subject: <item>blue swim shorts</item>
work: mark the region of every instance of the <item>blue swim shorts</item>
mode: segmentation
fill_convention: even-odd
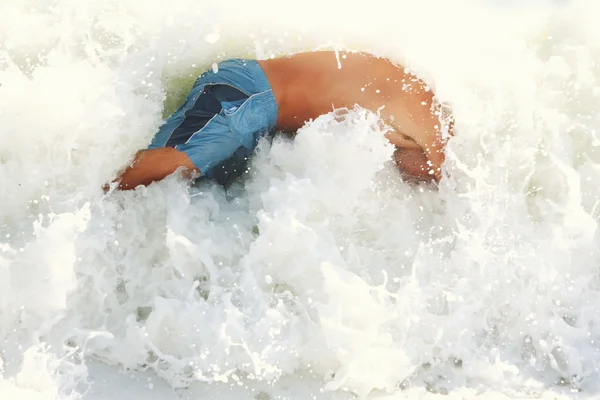
[[[201,176],[225,184],[246,170],[247,162],[256,146],[260,137],[274,130],[277,119],[277,105],[269,83],[260,65],[255,60],[232,59],[220,63],[214,68],[202,74],[197,80],[183,104],[160,128],[147,149],[153,149],[165,147],[172,147],[185,153],[200,171]]]

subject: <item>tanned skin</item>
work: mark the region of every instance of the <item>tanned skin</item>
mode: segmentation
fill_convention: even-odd
[[[278,107],[278,116],[276,129],[284,131],[296,131],[308,121],[339,108],[351,108],[357,105],[378,113],[388,128],[385,136],[396,148],[394,159],[404,177],[412,180],[425,181],[441,179],[441,166],[444,160],[441,124],[434,107],[433,94],[426,84],[400,66],[395,65],[388,60],[363,53],[323,51],[297,54],[292,56],[259,61],[272,88]],[[139,152],[134,161],[117,179],[120,189],[130,189],[162,179],[179,169],[190,178],[202,174],[184,153],[172,148],[161,148]]]

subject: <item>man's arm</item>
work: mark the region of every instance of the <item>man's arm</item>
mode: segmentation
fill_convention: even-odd
[[[438,180],[441,178],[441,166],[444,160],[443,143],[441,135],[441,124],[434,107],[433,93],[420,81],[407,75],[406,81],[411,81],[402,88],[388,88],[391,98],[381,112],[382,117],[396,130],[416,143],[424,152],[430,165],[427,172]],[[398,147],[409,148],[405,145],[399,144]]]
[[[409,138],[390,127],[390,128],[384,135],[390,143],[399,148],[410,149],[418,149],[422,150],[421,146]]]
[[[170,147],[142,151],[136,154],[135,158],[132,164],[125,169],[116,180],[119,184],[118,188],[122,190],[134,189],[140,185],[147,185],[155,181],[159,181],[181,168],[183,173],[186,177],[191,178],[195,175],[199,175],[200,171],[191,161],[186,154]]]

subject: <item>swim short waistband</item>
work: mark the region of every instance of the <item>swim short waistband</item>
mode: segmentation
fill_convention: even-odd
[[[245,64],[246,68],[251,72],[257,86],[258,93],[267,90],[271,90],[271,87],[264,72],[262,68],[258,62],[254,60],[236,59],[229,61],[238,62]]]

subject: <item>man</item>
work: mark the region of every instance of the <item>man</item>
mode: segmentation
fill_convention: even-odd
[[[412,74],[384,59],[362,53],[324,51],[297,54],[292,56],[261,61],[235,59],[222,62],[199,77],[184,103],[161,127],[147,150],[137,153],[134,162],[118,177],[119,189],[130,189],[159,180],[179,170],[189,177],[201,176],[224,184],[244,170],[246,161],[251,155],[261,136],[274,130],[295,131],[308,121],[338,108],[352,108],[355,104],[379,113],[387,128],[386,137],[396,148],[394,158],[403,175],[416,180],[440,180],[442,163],[444,159],[439,110],[434,104],[433,92]]]

